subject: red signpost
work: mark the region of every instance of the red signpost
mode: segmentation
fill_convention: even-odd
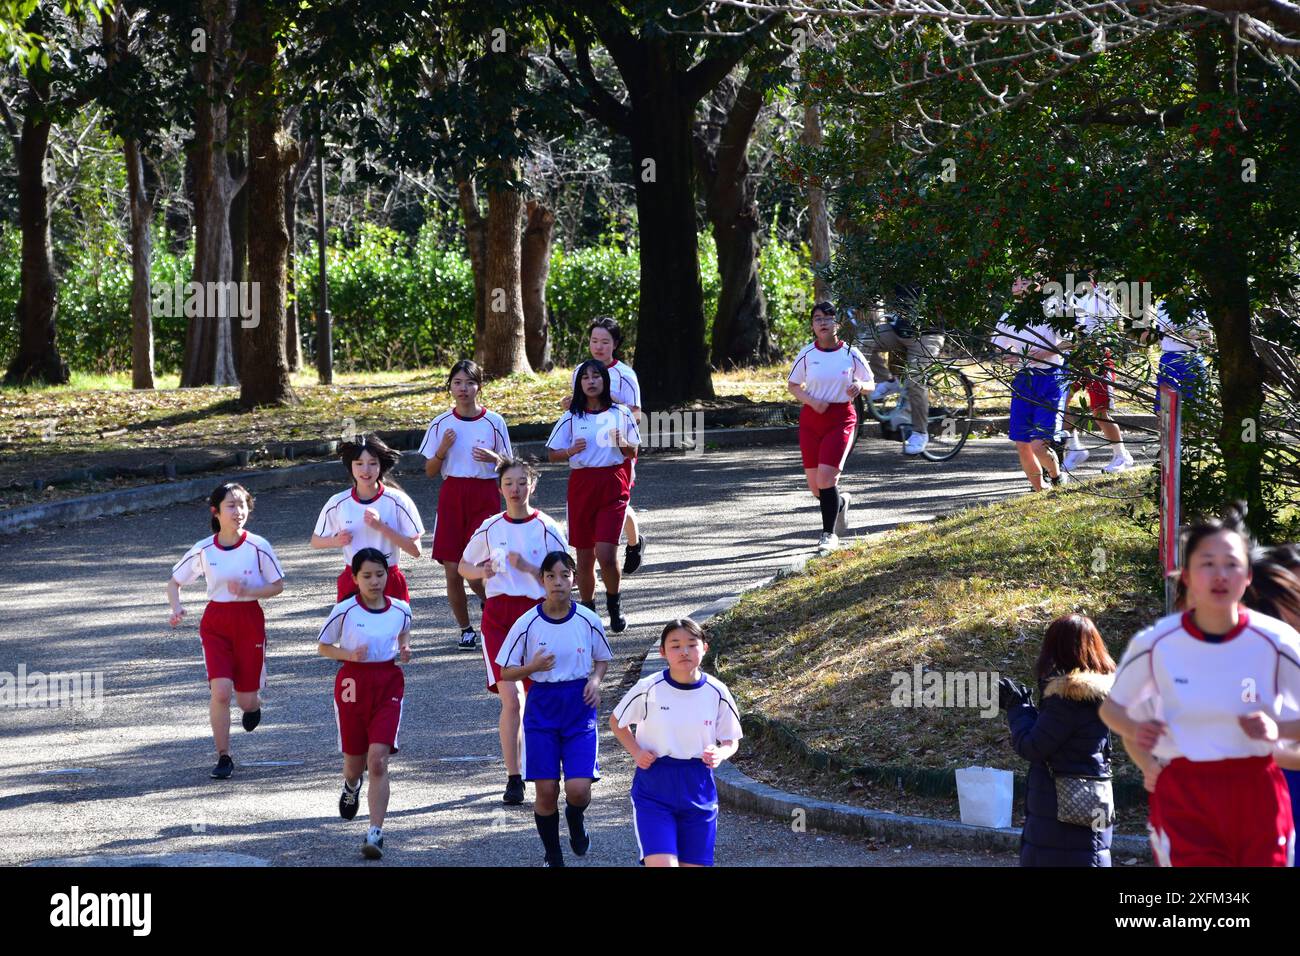
[[[1159,428],[1161,453],[1160,494],[1160,524],[1159,547],[1161,568],[1165,578],[1166,613],[1173,613],[1176,578],[1180,562],[1178,539],[1180,525],[1181,397],[1179,391],[1163,383],[1159,388],[1160,396]]]

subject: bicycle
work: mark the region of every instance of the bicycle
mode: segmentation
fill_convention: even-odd
[[[971,381],[954,361],[939,359],[918,370],[904,371],[898,378],[899,390],[878,400],[871,400],[868,392],[853,399],[859,422],[850,444],[850,454],[868,421],[879,422],[884,430],[895,432],[904,442],[913,431],[907,393],[909,378],[918,373],[924,380],[929,399],[929,410],[927,416],[929,443],[919,455],[930,461],[939,462],[950,460],[958,454],[970,436],[974,417],[974,389]],[[858,323],[854,320],[855,330],[854,339],[859,348],[870,347],[874,340],[872,330],[857,327]]]

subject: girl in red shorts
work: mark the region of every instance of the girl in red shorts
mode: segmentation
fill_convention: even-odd
[[[630,499],[630,476],[626,461],[636,456],[640,438],[636,420],[627,406],[613,402],[610,392],[610,376],[604,362],[592,359],[579,365],[569,408],[555,425],[547,442],[550,462],[567,462],[570,469],[567,497],[567,523],[569,538],[577,553],[577,584],[583,604],[595,611],[595,566],[598,561],[606,591],[611,632],[619,633],[628,626],[620,607],[621,570],[617,562],[617,549]]]
[[[501,668],[496,659],[513,623],[545,597],[539,564],[548,552],[568,550],[568,543],[554,519],[530,505],[530,497],[536,487],[537,471],[524,460],[506,458],[497,465],[497,482],[507,510],[488,519],[471,536],[460,563],[459,574],[467,580],[484,582],[487,597],[482,626],[487,688],[500,696],[499,736],[508,777],[503,803],[515,805],[524,803],[524,784],[520,769],[520,735],[523,694],[528,682],[501,680]]]
[[[399,554],[404,552],[416,558],[422,555],[420,540],[424,529],[418,510],[409,496],[393,482],[385,483],[382,479],[400,459],[400,453],[390,448],[374,434],[358,436],[357,441],[344,443],[340,449],[340,456],[352,479],[352,489],[331,496],[323,507],[310,543],[313,548],[342,548],[345,565],[337,580],[337,600],[341,602],[356,592],[350,565],[356,553],[365,548],[374,548],[384,554],[389,569],[386,581],[386,595],[410,602],[407,580],[398,566]]]
[[[340,816],[349,821],[357,814],[363,773],[369,769],[371,783],[368,797],[370,826],[361,851],[367,859],[381,859],[384,845],[382,827],[389,800],[388,755],[398,752],[398,739],[404,696],[404,673],[395,660],[410,661],[411,611],[408,603],[386,595],[387,559],[378,549],[362,548],[353,556],[350,570],[357,593],[333,607],[318,637],[318,652],[322,656],[343,662],[334,681],[334,698],[340,749],[344,756],[344,784],[339,803]]]
[[[1290,866],[1294,856],[1295,832],[1287,784],[1274,759],[1274,743],[1280,739],[1300,740],[1300,720],[1280,720],[1284,712],[1293,716],[1300,702],[1300,635],[1285,622],[1244,607],[1243,598],[1252,578],[1248,543],[1241,521],[1245,509],[1237,507],[1224,519],[1193,524],[1185,541],[1181,578],[1186,588],[1185,610],[1165,617],[1136,635],[1126,649],[1109,696],[1100,709],[1100,718],[1143,754],[1138,761],[1149,777],[1155,773],[1148,826],[1154,855],[1163,866]]]
[[[199,626],[210,692],[210,721],[219,761],[210,774],[212,778],[227,779],[234,767],[229,751],[230,709],[232,693],[243,713],[242,720],[245,731],[252,731],[261,720],[260,690],[265,686],[265,623],[259,599],[273,597],[283,592],[283,573],[273,549],[265,539],[244,529],[253,508],[253,498],[241,484],[225,483],[214,490],[209,499],[213,535],[199,540],[173,568],[167,587],[171,608],[170,626],[177,627],[186,614],[179,597],[180,587],[204,576],[209,600]]]
[[[837,486],[857,423],[853,399],[865,389],[871,389],[874,383],[868,364],[858,349],[839,340],[836,310],[829,301],[815,304],[812,313],[813,342],[803,348],[795,360],[787,382],[788,389],[802,404],[800,416],[800,452],[810,492],[819,501],[822,517],[822,532],[818,547],[819,553],[828,553],[839,546],[839,535],[847,532],[848,494],[839,492]]]
[[[456,405],[433,420],[418,451],[426,457],[425,473],[429,477],[443,476],[438,496],[431,558],[443,565],[449,603],[460,630],[459,649],[476,650],[478,639],[470,622],[463,579],[457,570],[464,548],[473,532],[488,518],[499,512],[500,502],[494,466],[512,454],[506,425],[502,417],[478,404],[477,397],[482,384],[482,372],[472,360],[461,360],[451,367],[447,384]],[[469,584],[482,603],[487,599],[481,581],[474,580]]]

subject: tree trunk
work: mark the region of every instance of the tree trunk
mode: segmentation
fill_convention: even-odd
[[[535,370],[546,371],[553,367],[545,292],[549,271],[555,224],[555,214],[540,202],[530,200],[526,205],[527,219],[521,246],[521,273],[526,352],[529,364]]]
[[[251,113],[248,126],[249,162],[247,185],[249,206],[248,235],[249,276],[258,308],[255,322],[244,327],[240,406],[245,409],[272,404],[288,404],[297,401],[291,387],[285,345],[285,271],[289,237],[285,219],[286,176],[300,157],[298,147],[284,126],[284,110],[279,98],[278,45],[265,0],[246,0],[244,9],[251,46],[248,57],[254,79],[250,92]]]
[[[151,274],[153,195],[146,179],[145,163],[137,140],[126,137],[123,141],[123,154],[130,222],[130,240],[132,275],[131,297],[132,335],[132,380],[134,389],[151,389],[155,388],[154,371],[154,347],[151,307]],[[116,72],[125,55],[129,56],[129,17],[123,2],[119,1],[110,9],[103,12],[101,22],[108,83],[114,82]]]
[[[227,74],[230,38],[237,5],[236,0],[204,0],[207,53],[196,68],[196,78],[201,88],[196,105],[196,127],[193,147],[195,248],[192,280],[206,290],[232,282],[233,252],[230,231],[230,207],[239,183],[232,178],[226,154],[230,122],[224,96],[232,81]],[[215,305],[210,316],[206,307],[188,323],[181,387],[237,384],[230,323],[232,307],[229,296],[204,294],[205,303]]]
[[[713,228],[721,286],[712,332],[711,363],[716,369],[771,363],[778,353],[771,332],[758,270],[761,226],[756,198],[757,185],[750,173],[747,155],[750,137],[763,101],[760,85],[761,74],[751,70],[732,103],[715,146],[704,133],[696,136],[696,164],[704,189],[706,214]]]
[[[634,367],[642,384],[646,408],[659,408],[714,396],[707,357],[702,291],[699,268],[691,129],[694,104],[678,92],[680,84],[667,55],[654,56],[646,68],[659,74],[640,87],[649,93],[634,96],[630,135],[639,227],[640,299]]]
[[[56,343],[56,284],[50,223],[49,187],[46,178],[46,162],[52,125],[43,108],[50,96],[50,83],[47,75],[34,66],[28,74],[21,134],[17,146],[20,232],[21,242],[20,291],[16,312],[19,335],[18,352],[8,368],[5,378],[7,384],[41,383],[64,384],[69,380],[69,372],[58,351]]]
[[[485,376],[492,378],[503,377],[514,373],[531,371],[525,345],[524,316],[522,303],[521,240],[522,195],[515,189],[492,186],[487,189],[486,254],[484,279],[488,298],[485,315],[484,358],[483,369]],[[513,181],[520,174],[516,165],[508,169],[502,168]]]
[[[302,370],[302,354],[299,329],[297,295],[296,290],[297,186],[294,169],[286,173],[284,213],[288,238],[286,269],[286,303],[285,340],[286,360],[291,373]]]
[[[151,225],[153,214],[152,202],[146,187],[143,161],[137,141],[128,138],[123,145],[130,212],[130,236],[132,275],[131,310],[132,318],[132,376],[134,389],[152,389],[156,387],[154,377],[154,343],[151,308],[152,303],[150,266],[152,255]]]
[[[830,262],[830,236],[826,202],[824,190],[815,186],[808,187],[809,238],[814,276],[814,297],[817,302],[826,301],[831,298],[831,291],[822,271]],[[806,101],[804,107],[804,127],[800,137],[801,144],[814,148],[821,147],[823,141],[818,106],[814,101]]]
[[[486,278],[486,225],[479,209],[476,187],[470,178],[462,178],[457,180],[458,202],[465,224],[466,245],[474,282],[474,360],[481,366],[485,363],[486,317],[488,301]]]
[[[249,214],[249,191],[247,177],[248,161],[242,148],[227,155],[231,176],[242,184],[233,194],[230,206],[229,222],[232,256],[231,278],[240,288],[249,280],[247,241]],[[241,318],[237,313],[229,318],[231,334],[232,359],[235,369],[241,368],[242,345]]]

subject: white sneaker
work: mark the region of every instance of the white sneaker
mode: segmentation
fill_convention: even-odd
[[[897,379],[878,382],[870,396],[870,400],[878,401],[891,394],[899,393],[900,389],[900,385]]]
[[[1115,454],[1112,461],[1102,468],[1103,473],[1118,473],[1133,467],[1135,463],[1131,455],[1126,451],[1122,454]]]
[[[917,455],[923,452],[928,445],[928,435],[918,432],[913,432],[908,438],[904,447],[904,453],[908,455]]]
[[[839,548],[839,539],[836,533],[824,533],[820,536],[817,552],[820,555],[826,555]]]
[[[1077,467],[1081,465],[1088,459],[1090,454],[1088,450],[1083,448],[1076,449],[1072,448],[1067,450],[1062,465],[1063,469],[1068,472],[1074,471]]]
[[[848,510],[851,502],[851,496],[846,492],[839,492],[839,499],[837,515],[834,527],[836,536],[841,535],[848,534],[847,519]]]

